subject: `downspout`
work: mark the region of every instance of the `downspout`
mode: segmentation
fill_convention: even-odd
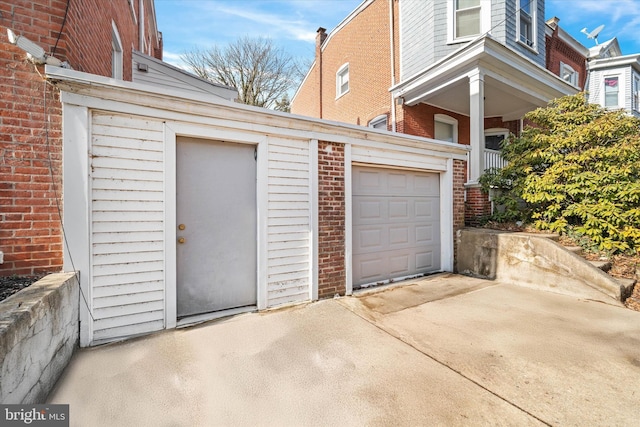
[[[144,30],[145,32],[144,23],[144,0],[139,0],[139,19],[138,23],[139,27],[139,43],[138,50],[143,53],[146,54],[148,53],[144,51]]]
[[[394,0],[389,0],[389,17],[390,39],[390,54],[391,76],[391,87],[395,86],[395,57],[394,34],[394,17],[393,4]],[[392,132],[396,132],[396,104],[393,92],[390,96],[391,100],[391,118]]]

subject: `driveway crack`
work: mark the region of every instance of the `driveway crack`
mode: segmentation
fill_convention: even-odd
[[[342,306],[353,314],[369,323],[387,335],[404,344],[451,371],[484,390],[499,399],[511,406],[519,410],[547,426],[553,426],[553,425],[531,412],[490,389],[457,369],[440,360],[436,357],[430,354],[408,341],[392,333],[371,319],[366,317],[344,304],[339,304]]]

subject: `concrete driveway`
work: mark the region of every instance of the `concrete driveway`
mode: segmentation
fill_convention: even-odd
[[[85,426],[340,425],[582,425],[636,426],[640,417],[640,314],[611,304],[444,273],[392,288],[265,313],[251,313],[190,328],[167,331],[136,340],[78,351],[48,402],[70,404],[71,425]]]

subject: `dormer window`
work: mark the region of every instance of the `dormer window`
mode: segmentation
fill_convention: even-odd
[[[518,41],[531,49],[536,49],[536,26],[537,4],[537,0],[518,0]]]
[[[341,67],[336,74],[336,98],[340,97],[349,91],[349,64],[347,63]]]

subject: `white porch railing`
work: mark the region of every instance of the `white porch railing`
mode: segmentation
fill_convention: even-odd
[[[498,150],[485,149],[484,162],[484,169],[497,168],[502,169],[507,163],[503,158]]]

